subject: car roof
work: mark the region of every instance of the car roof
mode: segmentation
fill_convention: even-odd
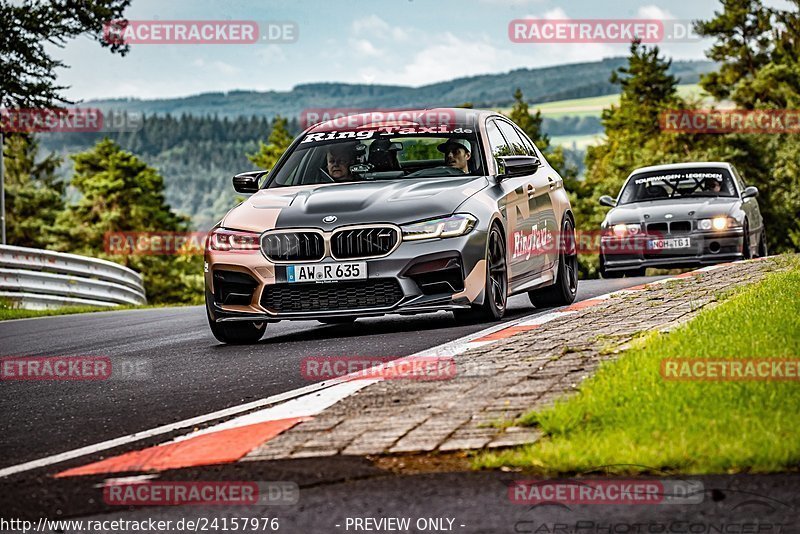
[[[730,163],[724,162],[683,162],[685,163],[663,164],[638,168],[631,172],[631,176],[635,174],[646,172],[675,170],[681,169],[704,168],[723,168],[730,171],[732,166]]]
[[[406,116],[424,114],[440,114],[447,118],[447,122],[452,122],[460,126],[475,128],[485,116],[498,115],[497,112],[467,108],[420,108],[416,109],[402,108],[387,108],[355,114],[348,114],[348,122],[364,127],[370,124],[381,124],[381,119],[376,120],[370,115],[380,113],[385,117],[385,121],[391,122]],[[340,118],[323,121],[315,124],[308,128],[307,133],[324,132],[343,129]]]

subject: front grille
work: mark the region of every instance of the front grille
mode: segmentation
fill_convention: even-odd
[[[331,239],[331,249],[333,257],[337,259],[376,257],[388,254],[397,244],[399,236],[397,230],[392,227],[371,227],[363,228],[342,230],[334,233]]]
[[[660,223],[649,223],[647,226],[647,233],[658,233],[660,234],[667,233],[668,229],[668,223],[664,222]]]
[[[668,233],[673,234],[677,234],[690,233],[692,225],[690,221],[673,221],[669,222],[660,222],[647,224],[647,233],[650,234],[663,235]]]
[[[685,233],[691,233],[691,221],[674,221],[670,223],[670,233],[674,234]]]
[[[265,256],[272,261],[318,261],[324,256],[325,248],[323,236],[319,233],[298,231],[300,232],[287,232],[268,234],[263,237],[261,245]]]
[[[310,312],[389,307],[399,302],[404,296],[397,279],[374,279],[368,281],[303,284],[279,284],[267,286],[262,293],[261,304],[264,308],[278,313],[295,312]]]

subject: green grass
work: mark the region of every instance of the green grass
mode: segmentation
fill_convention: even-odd
[[[31,310],[15,308],[7,301],[0,299],[0,321],[18,319],[22,319],[39,317],[85,313],[107,311],[114,311],[155,308],[177,306],[184,306],[182,304],[142,305],[128,305],[113,307],[81,306],[69,306],[55,309],[35,310]]]
[[[541,110],[543,116],[551,118],[568,117],[595,116],[599,117],[603,109],[619,103],[619,94],[601,96],[541,103],[530,104],[530,111]],[[704,93],[701,87],[696,84],[677,85],[677,94],[683,98],[690,97],[702,97]],[[510,112],[511,107],[497,109],[503,113]]]
[[[597,134],[577,135],[553,136],[550,137],[550,144],[556,146],[565,146],[568,148],[574,148],[584,150],[589,146],[599,144],[604,136],[601,132]]]
[[[678,472],[690,474],[781,471],[800,467],[800,382],[723,382],[663,381],[659,370],[663,358],[800,358],[800,260],[795,256],[778,261],[787,269],[773,273],[758,284],[718,293],[726,301],[702,312],[687,324],[667,334],[651,333],[638,340],[619,360],[602,365],[598,373],[581,386],[579,394],[542,412],[525,414],[519,424],[539,425],[546,437],[532,445],[474,457],[475,468],[517,466],[553,475],[588,471],[600,466],[628,464],[627,472]]]

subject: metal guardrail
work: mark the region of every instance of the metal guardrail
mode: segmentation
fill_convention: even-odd
[[[23,308],[34,309],[52,308],[69,305],[114,306],[125,304],[146,304],[146,298],[141,275],[131,269],[109,261],[72,254],[14,246],[0,245],[0,297],[18,302]]]

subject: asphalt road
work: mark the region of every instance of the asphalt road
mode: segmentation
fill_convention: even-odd
[[[95,313],[2,322],[0,326],[0,356],[108,356],[113,363],[122,359],[144,360],[151,364],[152,376],[145,380],[117,381],[0,381],[0,468],[13,465],[289,391],[310,384],[300,373],[301,359],[310,356],[368,356],[403,357],[486,328],[492,324],[458,325],[448,312],[413,316],[390,316],[359,320],[353,325],[324,325],[315,321],[270,324],[261,343],[249,346],[227,346],[218,343],[211,335],[202,306]],[[652,280],[656,277],[582,281],[579,287],[578,301]],[[524,294],[510,299],[507,320],[548,310],[534,310]]]

